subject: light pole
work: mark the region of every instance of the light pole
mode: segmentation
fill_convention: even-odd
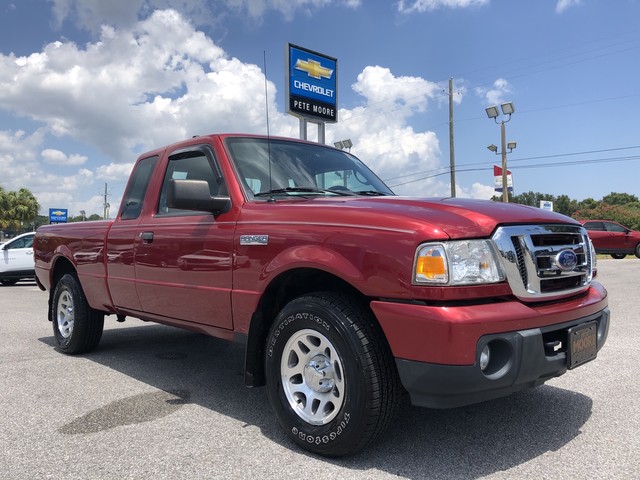
[[[507,170],[507,148],[509,148],[509,154],[516,146],[516,142],[509,142],[507,145],[505,133],[505,125],[511,118],[512,113],[514,113],[514,106],[512,102],[507,102],[500,105],[504,118],[500,121],[498,121],[499,112],[497,106],[491,106],[485,109],[488,116],[501,126],[501,151],[500,153],[502,157],[502,179],[503,201],[504,203],[508,203]],[[494,144],[487,147],[497,155],[497,148]]]
[[[334,146],[339,149],[347,149],[350,153],[350,150],[353,145],[352,141],[349,139],[345,139],[347,140],[343,140],[335,142],[334,141]]]

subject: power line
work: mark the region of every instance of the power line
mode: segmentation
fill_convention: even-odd
[[[575,165],[580,165],[604,163],[622,162],[627,161],[640,160],[640,155],[633,155],[635,156],[615,157],[560,162],[524,165],[509,166],[509,170],[528,169],[561,167]],[[389,185],[391,188],[433,178],[440,176],[449,174],[448,170],[399,183]],[[457,173],[465,172],[484,171],[491,171],[493,166],[469,168],[456,169]],[[555,156],[546,156],[544,157],[532,157],[525,159],[518,160],[527,160],[543,158],[552,158]],[[427,171],[406,175],[405,177],[428,172]],[[392,177],[394,178],[383,180],[386,182],[400,177]],[[625,148],[639,148],[637,147],[622,147]],[[466,164],[469,165],[479,165],[477,164]],[[619,149],[610,149],[614,151]],[[574,155],[572,154],[564,154],[567,155]],[[512,163],[514,160],[510,160]]]
[[[601,45],[589,50],[563,55],[541,63],[527,65],[505,72],[499,75],[511,78],[518,78],[591,60],[640,48],[637,38],[633,38],[606,45]],[[378,102],[372,102],[362,107],[363,112],[352,114],[348,121],[356,123],[366,121],[370,112],[383,111],[387,114],[411,107],[413,100],[417,104],[424,99],[438,100],[438,92],[444,90],[444,86],[448,80],[433,82],[423,79],[427,84],[425,88],[415,90],[415,95],[405,96],[400,99],[385,100]],[[633,31],[589,41],[555,50],[526,57],[506,63],[506,65],[524,62],[528,60],[546,56],[592,44],[622,37],[631,34],[636,35],[640,30]],[[600,99],[532,110],[528,112],[557,109],[593,103],[623,99],[640,95],[640,93],[635,93],[627,95]],[[481,81],[464,87],[469,90],[493,85],[492,81]],[[483,68],[453,76],[457,78],[463,78],[470,74],[475,72],[504,66],[505,64]],[[578,58],[588,54],[621,46],[627,47],[583,58]],[[530,72],[516,75],[512,74],[530,68],[540,68]],[[482,117],[474,117],[465,119],[458,119],[457,122],[475,120]],[[519,114],[527,112],[523,110]]]
[[[640,148],[640,144],[636,146],[615,147],[604,149],[586,151],[555,154],[539,156],[527,157],[516,159],[510,159],[510,163],[529,160],[536,160],[570,156],[583,155],[612,152]],[[384,181],[388,181],[427,173],[436,172],[439,170],[446,169],[446,171],[442,173],[438,173],[436,176],[449,172],[448,167],[442,166],[434,169],[411,173],[388,178]],[[459,166],[463,166],[484,165],[488,163],[494,164],[494,162],[483,161],[483,162],[468,163],[464,164],[459,164]],[[465,171],[471,171],[467,170],[456,169],[456,172]],[[622,159],[627,157],[618,157]]]

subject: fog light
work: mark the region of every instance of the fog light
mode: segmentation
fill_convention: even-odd
[[[487,370],[486,369],[489,364],[490,360],[490,349],[489,345],[486,345],[483,349],[480,355],[480,358],[479,363],[481,371]]]

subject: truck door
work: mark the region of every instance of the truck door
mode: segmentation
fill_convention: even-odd
[[[135,286],[134,247],[138,233],[144,198],[159,156],[150,156],[139,161],[134,168],[124,196],[118,217],[109,232],[107,242],[107,259],[108,285],[113,303],[116,307],[142,311]]]
[[[208,145],[199,145],[173,152],[169,156],[157,206],[153,215],[148,215],[141,221],[135,251],[136,287],[143,310],[148,313],[172,319],[214,326],[228,329],[232,329],[231,302],[233,238],[235,223],[234,213],[225,213],[215,216],[210,213],[172,209],[167,206],[168,182],[172,179],[194,179],[207,181],[212,195],[226,195],[225,183],[212,150]]]

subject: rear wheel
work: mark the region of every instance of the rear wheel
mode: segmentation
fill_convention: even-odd
[[[381,436],[389,426],[395,414],[401,389],[391,352],[375,320],[366,308],[348,297],[331,293],[320,293],[303,296],[292,301],[279,313],[270,331],[266,348],[266,375],[269,400],[283,429],[292,440],[309,451],[325,456],[339,456],[357,452]]]
[[[611,257],[615,259],[624,259],[626,256],[626,254],[611,254]]]
[[[636,257],[639,258],[640,258],[640,243],[638,244],[637,244],[635,248],[635,252],[634,252]]]
[[[98,345],[103,331],[104,315],[100,312],[91,308],[88,303],[76,275],[72,274],[65,274],[57,283],[53,294],[50,317],[53,325],[53,331],[57,347],[65,353],[72,354],[85,353],[92,350]]]

